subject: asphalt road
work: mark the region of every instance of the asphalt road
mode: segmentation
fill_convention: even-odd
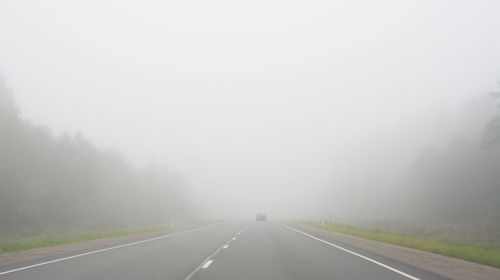
[[[106,248],[95,249],[21,263],[0,268],[0,279],[48,279],[53,280],[66,279],[70,280],[93,279],[199,279],[203,280],[248,279],[379,279],[387,280],[396,279],[445,279],[440,276],[357,248],[334,240],[327,240],[305,232],[300,231],[277,222],[253,222],[247,223],[222,223],[184,232],[177,233],[153,239]]]

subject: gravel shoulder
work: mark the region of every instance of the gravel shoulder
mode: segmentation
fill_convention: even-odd
[[[469,280],[473,279],[482,280],[495,280],[500,279],[500,269],[492,267],[457,259],[418,250],[366,239],[341,233],[321,229],[298,223],[289,223],[291,226],[309,233],[313,233],[331,240],[337,240],[374,253],[406,263],[425,270],[430,271],[451,279],[464,280]]]

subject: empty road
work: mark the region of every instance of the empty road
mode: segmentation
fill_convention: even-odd
[[[181,279],[223,280],[228,279],[377,279],[385,280],[398,279],[446,279],[438,275],[357,248],[334,240],[330,240],[307,233],[278,222],[252,222],[245,223],[221,223],[183,232],[175,233],[147,240],[68,254],[0,267],[0,279],[74,280],[91,279]]]

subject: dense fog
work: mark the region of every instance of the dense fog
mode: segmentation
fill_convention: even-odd
[[[185,202],[184,183],[182,178],[163,167],[151,163],[140,169],[132,167],[117,151],[100,149],[96,147],[80,133],[73,135],[65,133],[55,138],[46,127],[38,126],[21,119],[13,101],[12,96],[2,81],[0,85],[0,130],[2,134],[0,150],[0,185],[2,193],[0,197],[0,221],[2,225],[2,232],[15,232],[27,228],[31,230],[38,227],[51,226],[71,226],[100,228],[107,227],[111,228],[169,225],[172,220],[189,217],[184,213]]]
[[[0,223],[4,232],[38,224],[93,226],[122,225],[163,225],[179,219],[202,220],[236,218],[253,219],[258,212],[267,213],[271,219],[325,219],[359,224],[390,219],[444,223],[480,222],[493,227],[500,226],[500,113],[494,91],[500,91],[499,1],[101,1],[4,1],[0,3],[0,127]]]

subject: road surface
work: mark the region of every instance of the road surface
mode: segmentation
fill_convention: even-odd
[[[340,242],[319,237],[278,222],[252,222],[246,223],[221,223],[183,232],[175,233],[142,241],[78,252],[0,267],[0,279],[72,280],[93,279],[170,279],[191,280],[258,279],[380,279],[384,280],[399,279],[446,279],[438,275],[407,265],[396,260],[388,259]]]

